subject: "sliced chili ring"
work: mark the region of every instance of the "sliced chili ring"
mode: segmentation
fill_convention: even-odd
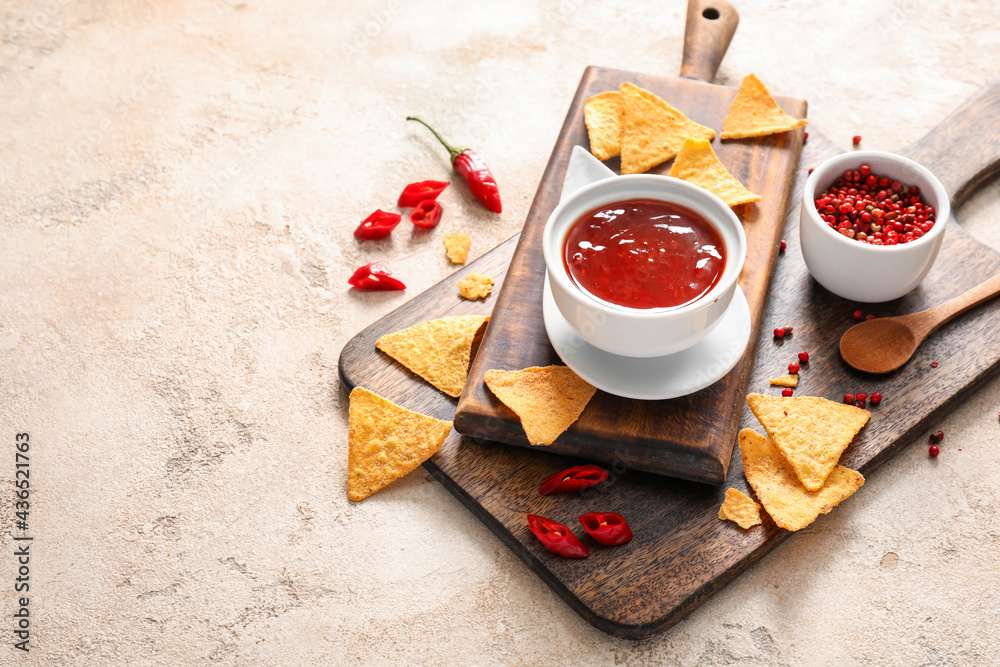
[[[361,240],[376,240],[386,238],[401,221],[401,215],[397,213],[383,211],[378,209],[370,215],[358,226],[354,232],[354,236]]]
[[[427,180],[408,184],[399,196],[397,204],[399,207],[406,208],[412,207],[417,205],[422,201],[430,199],[436,199],[451,183],[442,181]]]
[[[623,544],[633,539],[633,534],[627,523],[621,515],[613,512],[590,512],[580,516],[579,521],[587,533],[598,542],[607,546],[611,546]]]
[[[539,489],[539,495],[549,495],[579,490],[598,484],[608,479],[609,475],[608,471],[596,465],[585,465],[583,466],[576,466],[556,473],[543,480]]]
[[[348,284],[359,290],[376,291],[406,290],[405,284],[396,277],[380,262],[372,262],[357,269],[348,280]]]
[[[529,528],[532,532],[550,552],[566,557],[580,558],[589,556],[589,550],[572,532],[567,526],[538,515],[528,514],[527,517]]]
[[[409,219],[415,226],[425,229],[430,229],[436,226],[440,221],[443,211],[441,204],[431,198],[420,202],[409,214]]]

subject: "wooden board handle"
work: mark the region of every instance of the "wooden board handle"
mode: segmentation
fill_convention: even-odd
[[[939,178],[948,193],[954,211],[975,188],[1000,170],[1000,79],[996,79],[985,86],[975,95],[946,118],[924,137],[900,152],[928,168]]]
[[[739,14],[733,6],[723,0],[689,0],[686,21],[684,47],[680,77],[711,82],[715,76],[739,23]]]

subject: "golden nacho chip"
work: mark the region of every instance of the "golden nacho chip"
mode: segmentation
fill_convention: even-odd
[[[452,427],[452,422],[440,420],[405,409],[361,387],[355,387],[350,395],[349,426],[348,495],[350,500],[360,501],[418,467],[440,448]]]
[[[711,192],[716,195],[731,207],[742,204],[759,201],[761,197],[747,190],[738,179],[732,176],[719,160],[709,141],[689,138],[685,141],[667,176],[683,179]]]
[[[793,388],[797,387],[798,381],[798,374],[787,374],[771,379],[769,382],[771,386],[789,387]]]
[[[678,110],[654,94],[631,83],[623,83],[620,88],[623,102],[620,141],[622,174],[641,173],[675,156],[688,138],[711,140],[715,135],[715,131],[691,120]]]
[[[461,297],[468,300],[484,299],[491,293],[494,282],[492,278],[483,274],[471,273],[458,282],[458,288]]]
[[[867,410],[817,397],[774,397],[751,393],[746,400],[752,412],[764,427],[768,435],[791,465],[803,486],[812,492],[820,489],[837,464],[842,453],[872,415]]]
[[[864,484],[864,477],[859,473],[839,465],[835,467],[822,487],[815,491],[809,491],[800,484],[793,468],[771,440],[750,429],[743,429],[738,436],[744,471],[747,479],[765,509],[779,527],[792,531],[798,530],[812,523],[819,514],[826,514]]]
[[[516,371],[488,370],[485,374],[485,383],[494,395],[519,417],[531,445],[549,445],[578,418],[597,389],[576,375],[569,367],[552,365],[544,367],[532,367]]]
[[[584,119],[588,132],[591,152],[594,156],[603,161],[619,155],[620,151],[619,136],[621,124],[622,106],[622,95],[617,91],[609,91],[590,97],[584,105]]]
[[[472,345],[475,335],[484,322],[488,320],[488,316],[468,315],[443,317],[425,322],[379,337],[375,346],[393,358],[449,396],[459,397],[467,377]]]
[[[745,494],[734,488],[729,488],[726,492],[724,501],[720,507],[718,517],[722,520],[729,520],[736,523],[745,530],[755,525],[761,524],[760,512],[761,506]]]
[[[464,234],[456,233],[449,233],[444,236],[443,241],[449,261],[454,264],[464,265],[466,263],[471,243],[470,237]]]
[[[796,119],[782,111],[770,93],[755,75],[751,73],[745,77],[735,97],[723,122],[722,139],[734,139],[754,137],[783,132],[809,124],[807,119]]]

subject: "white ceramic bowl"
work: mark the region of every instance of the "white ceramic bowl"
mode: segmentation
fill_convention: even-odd
[[[950,203],[944,187],[930,171],[912,160],[895,154],[878,151],[855,151],[831,158],[817,167],[806,181],[801,208],[799,229],[801,250],[809,273],[826,289],[841,297],[855,301],[875,303],[899,298],[914,289],[929,271],[938,254],[950,214]],[[820,218],[814,204],[817,195],[827,189],[848,169],[855,170],[863,164],[869,164],[874,174],[894,179],[905,185],[919,186],[923,201],[935,209],[935,223],[931,230],[916,241],[892,246],[877,246],[847,238],[832,228]]]
[[[641,358],[661,357],[690,347],[706,336],[730,305],[746,257],[746,239],[741,222],[723,201],[706,190],[682,180],[665,176],[642,174],[611,178],[583,187],[562,201],[551,214],[543,233],[543,252],[554,302],[571,327],[583,340],[600,349],[621,356]],[[721,278],[709,292],[694,302],[672,309],[632,309],[607,303],[594,297],[576,285],[567,273],[563,259],[565,239],[570,227],[585,214],[600,206],[629,199],[652,199],[672,202],[700,213],[721,235],[726,262]]]

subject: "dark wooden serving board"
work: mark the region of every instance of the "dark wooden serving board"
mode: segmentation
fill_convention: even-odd
[[[803,140],[803,129],[741,141],[713,141],[713,147],[723,164],[753,192],[762,195],[762,202],[736,208],[747,237],[746,263],[739,282],[749,305],[752,325],[749,347],[733,369],[719,381],[689,396],[668,400],[646,401],[629,399],[598,391],[578,420],[547,449],[554,453],[620,463],[631,468],[719,485],[724,482],[734,443],[761,323],[768,283],[777,259],[786,211]],[[518,417],[490,392],[483,381],[487,369],[512,370],[563,363],[549,343],[542,315],[543,284],[546,271],[541,245],[545,222],[558,202],[573,146],[590,146],[583,118],[583,105],[591,95],[614,89],[628,80],[661,96],[696,121],[720,131],[736,90],[694,80],[658,77],[609,69],[587,68],[540,183],[494,308],[494,313],[455,415],[455,429],[466,435],[530,447]],[[799,118],[805,115],[806,103],[800,100],[778,96],[777,101],[785,111]],[[650,171],[665,174],[672,160]],[[608,163],[617,171],[618,159]]]
[[[647,637],[671,626],[790,535],[765,516],[763,525],[744,531],[716,517],[726,488],[658,476],[613,463],[611,480],[581,495],[537,496],[538,481],[557,470],[586,461],[558,456],[542,449],[526,449],[452,434],[425,467],[582,617],[605,632],[629,638]],[[901,299],[876,306],[859,305],[831,295],[808,276],[797,244],[798,204],[808,168],[842,151],[810,126],[784,232],[789,248],[777,261],[750,377],[750,390],[771,393],[766,380],[782,371],[797,350],[808,349],[812,357],[802,376],[799,394],[836,398],[849,390],[881,391],[886,398],[840,462],[868,476],[1000,368],[1000,298],[964,314],[931,335],[907,366],[887,376],[867,376],[844,365],[837,352],[839,337],[853,322],[850,314],[857,308],[883,316],[920,310],[940,303],[1000,271],[1000,254],[978,243],[951,220],[937,263],[918,289]],[[455,283],[468,272],[483,272],[502,282],[519,237],[514,237],[359,333],[342,350],[339,369],[346,389],[359,384],[411,409],[445,419],[452,418],[457,404],[376,350],[373,343],[381,335],[432,318],[451,314],[488,313],[492,304],[459,300]],[[1000,159],[1000,79],[983,90],[904,153],[929,167],[944,182],[956,210],[977,184],[996,173]],[[582,561],[554,557],[529,533],[524,514],[537,513],[574,526],[577,515],[592,510],[617,511],[627,518],[636,535],[628,545],[612,548],[593,547],[590,557]],[[748,493],[739,455],[732,458],[727,484]],[[769,334],[769,326],[793,324],[795,335],[776,343]],[[746,407],[742,409],[740,426],[760,429]]]

